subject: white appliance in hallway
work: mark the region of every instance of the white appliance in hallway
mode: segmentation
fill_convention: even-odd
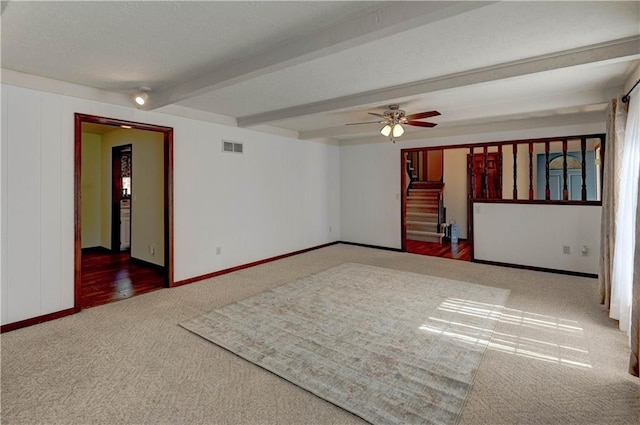
[[[130,204],[131,199],[122,199],[120,202],[120,250],[122,251],[130,249],[131,226],[130,225],[131,220],[130,211],[131,211]]]

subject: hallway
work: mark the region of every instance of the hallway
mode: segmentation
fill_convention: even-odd
[[[113,254],[105,248],[82,253],[81,309],[104,304],[160,289],[164,287],[164,269],[159,267],[132,260],[128,251]]]
[[[456,243],[446,242],[439,243],[435,242],[426,242],[410,240],[406,240],[406,252],[410,253],[466,261],[470,261],[470,244],[465,240],[461,240]]]

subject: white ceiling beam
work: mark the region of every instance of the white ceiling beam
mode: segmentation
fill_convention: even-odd
[[[415,141],[466,135],[472,135],[475,139],[469,139],[468,144],[477,143],[477,135],[542,128],[547,129],[557,127],[563,127],[572,125],[597,126],[601,124],[604,132],[605,115],[603,111],[547,116],[523,119],[506,119],[494,122],[476,123],[451,127],[434,128],[427,131],[407,132],[395,143]],[[337,139],[340,145],[351,145],[376,142],[383,143],[389,143],[389,139],[378,134],[371,136],[357,137],[345,139]],[[460,144],[459,140],[449,144]],[[444,143],[445,146],[450,143]]]
[[[492,1],[480,2],[456,1],[452,2],[385,2],[384,6],[364,15],[337,24],[308,36],[282,44],[270,50],[245,58],[233,63],[219,64],[201,76],[157,92],[153,92],[143,109],[151,110],[189,98],[212,90],[221,88],[274,72],[350,48],[386,37],[495,3]]]
[[[548,111],[584,109],[583,113],[588,112],[589,107],[594,105],[605,104],[614,96],[622,92],[622,87],[611,87],[604,89],[597,89],[580,92],[558,92],[550,95],[526,98],[519,98],[504,102],[478,105],[471,105],[451,110],[441,110],[442,115],[431,120],[439,124],[436,128],[420,130],[422,134],[431,133],[440,128],[458,126],[494,120],[498,117],[505,117],[504,112],[509,110],[509,116],[514,117],[529,114],[557,115]],[[299,134],[299,139],[313,139],[321,137],[341,138],[365,133],[370,134],[378,133],[383,124],[368,124],[356,126],[348,125],[304,131]]]
[[[640,57],[640,35],[597,44],[505,63],[447,75],[443,76],[342,97],[237,118],[239,127],[245,127],[340,109],[388,101],[388,99],[400,98],[487,82],[575,66],[606,61],[627,59]]]

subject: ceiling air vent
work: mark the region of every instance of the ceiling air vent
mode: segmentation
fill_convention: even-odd
[[[239,142],[235,142],[226,140],[222,140],[222,152],[238,153],[242,154],[243,152],[243,144]]]

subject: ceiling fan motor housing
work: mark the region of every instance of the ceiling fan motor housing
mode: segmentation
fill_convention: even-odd
[[[405,114],[404,110],[399,109],[399,105],[395,104],[391,104],[393,105],[389,105],[388,110],[384,112],[384,116],[388,119],[388,123],[390,124],[403,123],[402,119],[404,118]],[[403,121],[406,122],[406,119]]]

